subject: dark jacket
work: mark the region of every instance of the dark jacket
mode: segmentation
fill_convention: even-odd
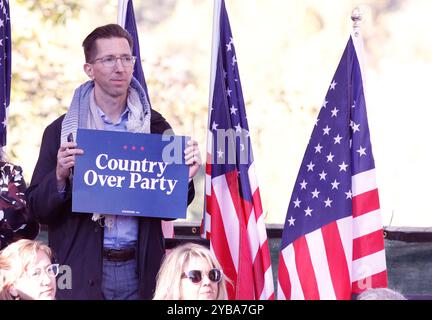
[[[102,274],[103,229],[95,222],[91,220],[91,213],[71,213],[71,188],[66,187],[67,192],[65,198],[60,196],[56,186],[56,171],[57,153],[60,146],[60,138],[63,115],[57,119],[46,128],[43,137],[39,157],[33,175],[31,183],[26,193],[27,202],[31,215],[35,216],[41,223],[48,225],[48,233],[49,245],[53,250],[58,263],[69,266],[72,271],[72,289],[61,289],[62,282],[60,273],[57,294],[57,299],[103,299],[101,288]],[[165,248],[163,234],[161,228],[161,220],[156,218],[145,218],[139,217],[138,251],[138,271],[140,283],[139,292],[140,299],[151,299],[155,288],[156,277]],[[151,117],[151,133],[162,133],[171,126],[166,121],[158,112],[152,110]],[[189,186],[188,205],[194,199],[194,187],[192,181]]]

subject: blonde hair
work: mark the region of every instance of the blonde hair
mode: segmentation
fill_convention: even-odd
[[[182,245],[175,248],[164,257],[161,267],[158,273],[154,300],[179,300],[182,274],[187,263],[193,258],[200,258],[206,260],[209,265],[213,268],[217,268],[221,269],[219,263],[213,256],[209,249],[201,245],[190,243]],[[218,284],[218,292],[216,300],[226,300],[227,298],[226,282],[228,279],[223,275],[222,280]]]
[[[29,265],[36,260],[38,252],[42,251],[48,256],[51,261],[52,257],[52,252],[50,248],[41,242],[27,239],[23,239],[12,243],[5,248],[0,253],[0,300],[13,300],[14,298],[10,292],[10,288],[15,281],[23,275]]]
[[[402,294],[392,289],[388,288],[373,288],[366,290],[361,293],[357,296],[356,300],[407,300],[407,298]]]

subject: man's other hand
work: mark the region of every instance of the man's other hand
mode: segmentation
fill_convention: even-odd
[[[184,153],[185,164],[189,166],[189,183],[197,173],[202,163],[200,152],[197,141],[191,139],[187,143]]]

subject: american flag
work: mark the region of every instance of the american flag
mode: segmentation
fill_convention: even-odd
[[[0,147],[6,146],[7,113],[8,115],[7,109],[9,105],[10,101],[11,79],[11,30],[10,25],[9,4],[9,0],[0,0],[0,81],[0,122],[1,120],[0,129]]]
[[[358,56],[361,40],[359,35],[350,37],[323,103],[303,159],[290,201],[282,238],[278,276],[278,299],[351,299],[352,295],[370,288],[387,287],[387,276],[383,235],[378,192],[375,176],[375,168],[370,139],[360,65]]]
[[[136,63],[135,63],[133,76],[137,79],[146,92],[150,106],[151,104],[146,83],[141,61],[140,54],[140,49],[137,28],[132,0],[119,0],[118,5],[118,23],[126,29],[131,35],[133,39],[133,48],[132,55],[136,57]],[[162,230],[165,238],[174,238],[174,225],[172,221],[162,221]]]
[[[274,299],[274,290],[270,257],[262,207],[252,154],[251,142],[242,92],[236,54],[224,1],[215,1],[213,35],[212,67],[210,92],[209,127],[207,147],[205,211],[202,232],[210,241],[210,247],[221,265],[224,273],[231,280],[233,285],[227,284],[229,299]]]

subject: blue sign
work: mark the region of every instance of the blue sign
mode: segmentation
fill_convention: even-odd
[[[76,156],[73,180],[72,208],[74,212],[81,212],[122,215],[168,218],[186,218],[188,183],[188,166],[184,164],[184,155],[185,143],[189,137],[98,130],[78,129],[77,134],[77,141],[78,147],[84,150],[84,154]]]

